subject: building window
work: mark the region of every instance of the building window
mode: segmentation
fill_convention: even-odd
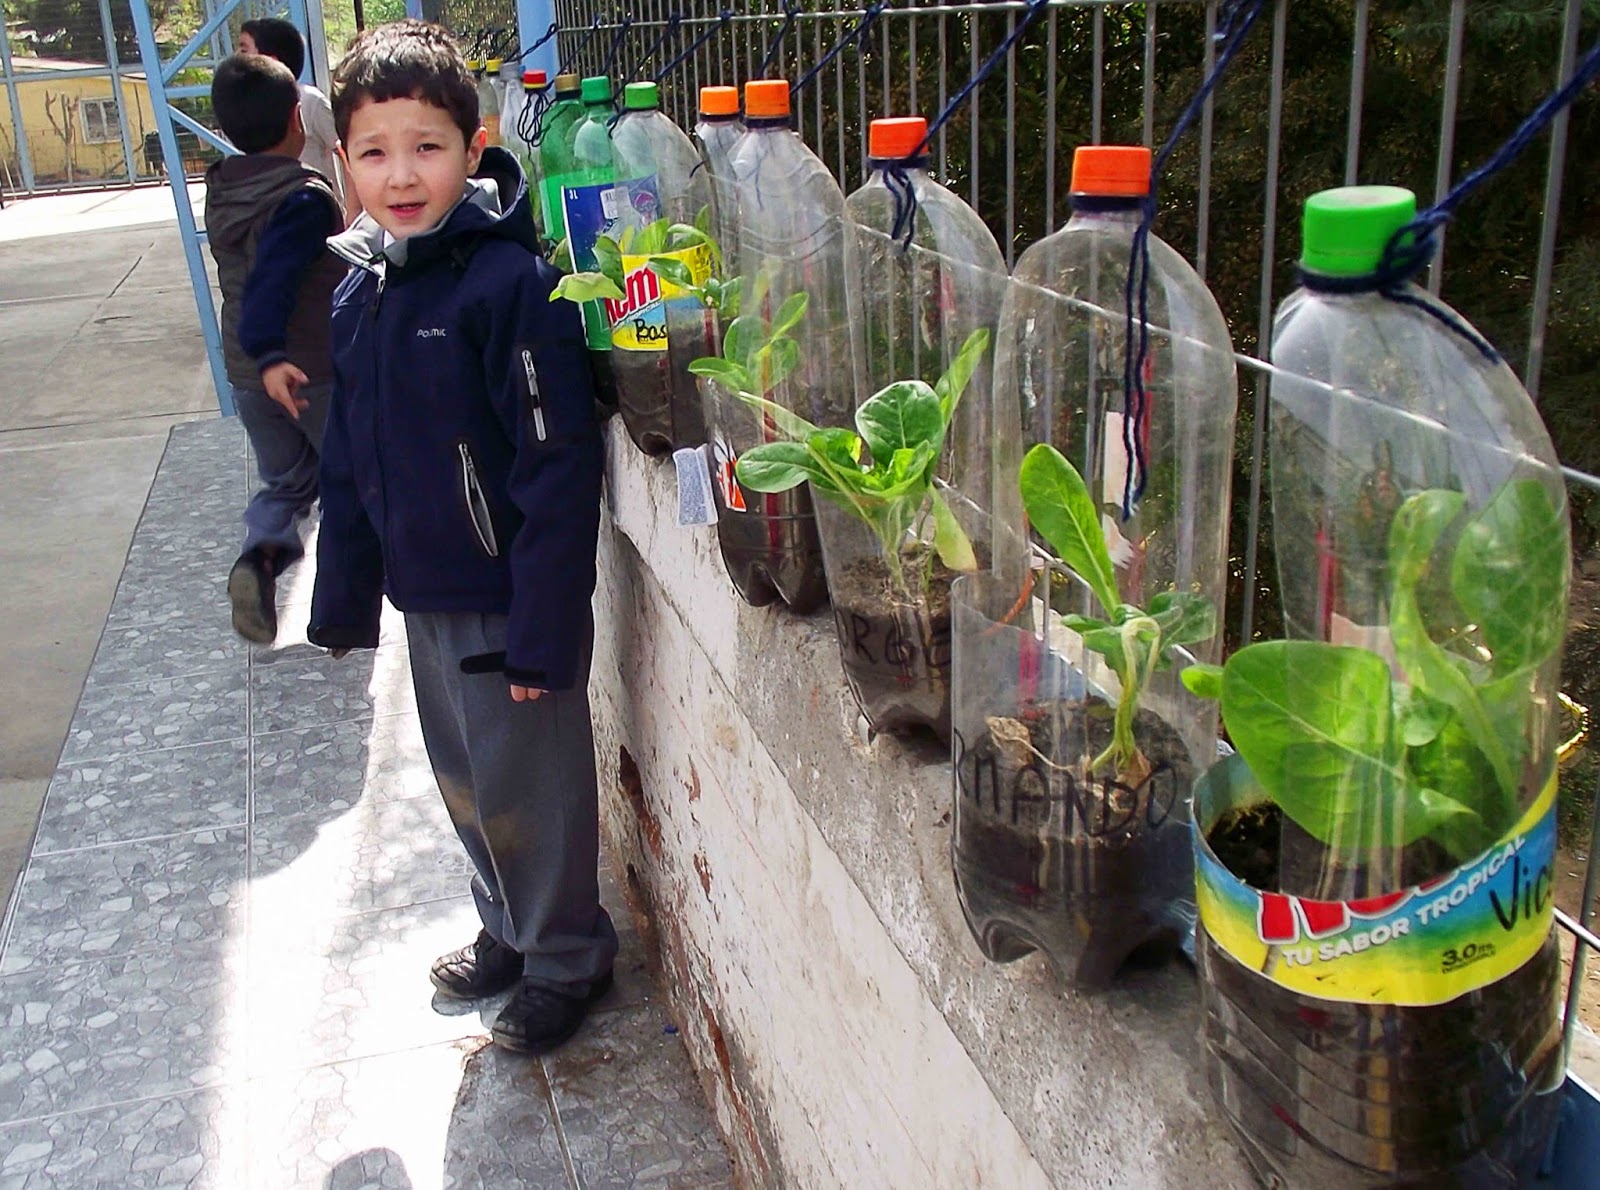
[[[114,142],[120,139],[118,107],[114,97],[97,98],[85,98],[80,101],[80,112],[85,143],[94,144]]]

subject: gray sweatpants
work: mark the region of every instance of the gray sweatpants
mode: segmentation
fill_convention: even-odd
[[[301,387],[298,395],[310,403],[296,421],[263,392],[234,387],[235,408],[243,422],[254,453],[262,486],[251,498],[244,515],[246,534],[241,553],[265,545],[283,554],[279,569],[304,553],[298,528],[316,499],[320,450],[332,393],[332,385]]]
[[[477,870],[471,886],[483,924],[492,936],[524,954],[524,975],[573,996],[587,994],[590,982],[611,969],[618,939],[598,892],[598,789],[587,686],[589,649],[585,647],[575,690],[544,694],[538,701],[513,702],[503,673],[463,674],[459,663],[465,658],[506,649],[506,617],[480,614],[408,613],[405,619],[423,739],[449,815]]]

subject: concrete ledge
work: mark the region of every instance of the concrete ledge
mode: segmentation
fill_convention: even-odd
[[[1211,1105],[1199,1064],[1198,1009],[1192,973],[1181,966],[1125,980],[1113,994],[1090,998],[1067,991],[1037,956],[1003,968],[982,958],[963,923],[949,867],[950,775],[944,756],[884,738],[867,742],[842,679],[830,618],[744,606],[725,577],[713,530],[678,528],[672,467],[642,458],[615,424],[609,447],[609,519],[602,532],[593,695],[607,839],[651,925],[688,1043],[748,1185],[778,1188],[1179,1187],[1189,1190],[1238,1190],[1252,1182]]]

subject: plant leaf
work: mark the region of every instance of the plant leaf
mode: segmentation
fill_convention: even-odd
[[[1395,849],[1423,836],[1460,809],[1431,805],[1407,796],[1414,791],[1397,763],[1389,668],[1383,658],[1365,650],[1310,641],[1273,641],[1250,645],[1229,657],[1222,678],[1222,714],[1231,739],[1264,789],[1299,826],[1349,862],[1365,862],[1378,851]]]
[[[1186,688],[1196,697],[1209,700],[1216,700],[1222,698],[1224,667],[1205,663],[1196,663],[1188,666],[1180,672],[1179,677]]]
[[[680,259],[668,256],[652,256],[646,262],[646,266],[663,281],[681,288],[691,290],[695,288],[693,274],[688,264]]]
[[[978,569],[978,562],[973,545],[947,502],[936,488],[930,491],[934,521],[934,548],[940,559],[950,570],[960,573],[975,573]]]
[[[935,456],[942,445],[944,426],[939,399],[932,388],[920,380],[906,380],[890,384],[872,396],[857,409],[855,417],[857,429],[875,460],[887,460],[899,451],[931,444]]]
[[[1120,604],[1114,569],[1104,540],[1100,514],[1080,474],[1054,447],[1042,442],[1030,449],[1021,466],[1020,484],[1023,503],[1034,526],[1061,559],[1090,587],[1108,615]]]
[[[783,302],[774,320],[769,335],[774,339],[787,334],[797,326],[805,314],[809,301],[809,295],[804,290],[793,294]]]
[[[753,447],[738,458],[735,469],[739,483],[749,490],[771,493],[785,492],[809,480],[826,480],[804,444],[793,442],[772,442]]]
[[[1218,630],[1215,610],[1210,601],[1198,593],[1179,591],[1167,591],[1156,594],[1149,602],[1147,612],[1162,628],[1162,650],[1204,642],[1213,638]]]
[[[551,294],[550,301],[565,300],[580,303],[606,298],[621,301],[625,296],[619,284],[609,276],[598,272],[578,272],[563,276]]]
[[[751,317],[740,317],[732,320],[726,330],[723,343],[723,357],[748,368],[751,362],[751,358],[760,344],[762,329],[758,319]]]
[[[1451,585],[1460,608],[1477,624],[1484,645],[1490,652],[1492,670],[1497,676],[1540,665],[1559,647],[1564,637],[1569,576],[1569,551],[1565,520],[1543,485],[1534,479],[1507,482],[1466,525],[1452,560]]]
[[[775,388],[796,371],[800,361],[800,352],[798,343],[793,338],[784,337],[773,339],[756,353],[752,365],[758,368],[763,390],[769,391]]]
[[[769,420],[773,428],[782,433],[788,438],[803,444],[815,433],[819,431],[818,427],[782,406],[766,398],[743,389],[738,394],[741,400]]]
[[[692,374],[712,379],[735,393],[748,392],[753,386],[747,370],[731,360],[713,356],[699,358],[690,362],[688,369]]]
[[[620,246],[610,236],[602,235],[597,238],[593,250],[597,270],[613,281],[618,291],[617,300],[621,300],[625,277]]]
[[[954,411],[978,366],[980,361],[990,342],[990,332],[985,328],[978,328],[971,333],[948,368],[935,384],[934,389],[938,397],[944,422],[947,427]]]

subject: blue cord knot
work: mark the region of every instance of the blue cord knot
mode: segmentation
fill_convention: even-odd
[[[869,158],[868,170],[882,172],[886,187],[894,199],[894,217],[890,238],[901,247],[902,253],[909,250],[915,237],[916,218],[919,206],[914,183],[909,171],[926,170],[929,164],[928,156],[921,155],[908,158]]]

